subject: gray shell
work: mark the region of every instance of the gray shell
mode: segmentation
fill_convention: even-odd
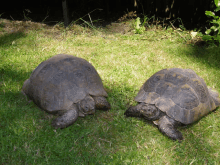
[[[189,69],[172,68],[170,69],[165,69],[158,72],[151,77],[144,83],[139,92],[135,98],[136,102],[144,102],[149,104],[153,104],[159,109],[164,112],[170,117],[184,124],[188,124],[192,123],[208,113],[213,110],[216,106],[209,93],[209,91],[203,79],[198,76],[193,70]]]
[[[77,102],[83,99],[88,95],[97,96],[102,96],[106,97],[108,96],[104,88],[100,77],[95,69],[90,63],[83,59],[69,55],[59,54],[41,63],[33,72],[30,77],[29,82],[28,91],[27,95],[41,108],[47,111],[51,112],[61,110],[67,110],[72,104]]]

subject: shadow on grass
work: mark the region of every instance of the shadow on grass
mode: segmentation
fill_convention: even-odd
[[[17,70],[14,68],[13,68],[15,64],[10,64],[6,67],[4,66],[1,68],[0,66],[0,86],[1,94],[3,94],[3,92],[11,91],[9,92],[10,94],[11,92],[12,91],[19,91],[17,90],[21,91],[21,88],[24,82],[27,78],[27,76],[31,74],[31,72],[29,72],[27,73],[22,70]],[[14,93],[13,96],[15,96]],[[10,96],[9,94],[8,96]],[[6,95],[5,96],[6,98]]]
[[[153,139],[157,139],[156,142],[161,142],[160,147],[165,148],[171,148],[175,147],[172,154],[176,157],[182,157],[193,158],[195,156],[199,159],[206,159],[212,151],[210,145],[202,138],[193,135],[191,131],[189,136],[182,143],[178,144],[168,139],[164,140],[163,136],[152,123],[144,122],[140,122],[139,118],[133,119],[124,117],[124,111],[133,103],[133,98],[138,91],[134,91],[133,87],[123,84],[105,81],[104,85],[106,86],[109,97],[108,100],[112,106],[112,108],[109,112],[99,111],[94,115],[88,116],[84,118],[80,118],[72,125],[65,129],[61,129],[55,130],[49,125],[51,121],[44,114],[44,112],[40,111],[34,103],[27,104],[24,98],[17,92],[11,92],[8,90],[4,95],[4,106],[1,107],[5,110],[2,114],[5,117],[1,119],[2,124],[0,125],[3,129],[4,134],[10,133],[11,136],[7,137],[3,137],[2,149],[9,164],[13,162],[12,160],[25,162],[27,154],[32,154],[34,156],[28,160],[42,162],[46,159],[51,163],[56,159],[58,163],[63,163],[76,162],[84,164],[89,161],[91,164],[106,163],[112,161],[112,157],[119,160],[113,160],[119,164],[123,164],[123,160],[128,159],[134,159],[141,154],[145,155],[145,151],[149,155],[154,155],[150,152],[154,152],[150,148],[142,150],[136,146],[136,143],[143,145]],[[22,82],[25,80],[25,75],[30,73],[15,72],[7,69],[4,73],[6,79],[17,76],[17,81]],[[23,157],[16,156],[17,152],[15,151],[19,151]],[[47,152],[47,157],[43,158],[36,155],[45,155]],[[191,126],[182,129],[192,130]],[[26,148],[28,144],[29,153],[26,153]],[[5,150],[10,149],[10,153]],[[56,155],[60,155],[58,160]],[[149,156],[149,159],[155,160],[154,159]],[[155,147],[153,143],[151,147]],[[207,150],[207,153],[202,152]]]
[[[26,105],[26,101],[21,96],[19,92],[10,92],[10,88],[5,88],[4,101],[4,106],[1,107],[4,109],[4,117],[2,120],[5,134],[9,133],[12,135],[3,140],[2,149],[10,164],[17,161],[21,161],[25,162],[28,155],[29,154],[34,156],[28,160],[31,162],[35,161],[42,162],[47,159],[51,164],[55,159],[57,164],[73,162],[80,164],[85,164],[89,161],[91,164],[108,163],[112,155],[116,159],[116,164],[123,164],[122,161],[128,158],[134,160],[140,154],[145,155],[144,151],[151,156],[153,152],[150,148],[146,149],[137,148],[136,143],[143,145],[153,139],[160,144],[161,149],[158,151],[163,151],[163,148],[167,149],[175,147],[172,154],[178,164],[185,158],[192,160],[194,158],[201,160],[207,159],[213,151],[207,140],[202,137],[198,136],[199,132],[194,135],[192,131],[193,127],[180,128],[186,135],[188,130],[190,132],[182,143],[178,144],[163,136],[159,131],[152,123],[144,122],[139,122],[139,118],[133,119],[124,117],[124,112],[130,105],[134,103],[133,99],[137,93],[132,86],[115,82],[103,81],[109,96],[108,99],[113,108],[108,112],[100,111],[93,116],[87,116],[84,118],[80,118],[72,125],[65,129],[59,129],[55,131],[50,125],[49,119],[45,122],[45,117],[35,104],[30,104]],[[31,72],[23,72],[20,70],[12,70],[9,65],[7,68],[1,68],[0,73],[7,86],[12,81],[19,83],[20,87]],[[202,62],[206,65],[213,65],[214,68],[220,68],[217,64],[219,58],[216,51],[213,56],[218,59],[210,63],[206,63],[207,60],[213,60],[205,56],[207,50],[204,51],[191,47],[188,53],[196,52],[193,56],[200,62]],[[155,150],[158,145],[148,144]],[[15,156],[18,150],[23,157]],[[46,155],[47,157],[43,158],[37,155]],[[164,155],[159,152],[158,157]],[[9,148],[12,152],[7,152]],[[57,161],[57,155],[60,155]],[[215,49],[210,50],[215,52]],[[130,151],[131,148],[135,150]],[[28,147],[28,153],[26,151]],[[14,143],[9,143],[11,141]],[[117,156],[118,154],[121,158]]]
[[[173,155],[173,162],[177,161],[176,164],[185,163],[189,164],[193,162],[204,164],[205,162],[214,163],[215,161],[211,155],[214,154],[214,150],[210,144],[210,139],[205,136],[210,133],[202,128],[203,127],[199,127],[201,120],[205,120],[204,118],[208,116],[203,117],[202,119],[190,125],[186,126],[181,126],[177,128],[183,133],[184,139],[180,144],[178,141],[174,141],[170,139],[159,131],[158,127],[153,124],[152,122],[145,120],[141,118],[133,118],[129,117],[122,120],[123,117],[121,112],[121,121],[123,122],[115,121],[120,123],[113,130],[118,129],[118,139],[122,142],[118,144],[119,148],[123,146],[128,148],[132,146],[135,148],[135,141],[142,147],[147,143],[147,144],[154,139],[153,141],[162,144],[151,145],[152,150],[156,150],[156,146],[160,146],[159,153],[161,149],[165,149],[169,150],[169,148],[173,148],[170,154]],[[127,105],[122,108],[124,112],[129,106],[129,102],[123,101],[127,96],[125,92],[124,96],[122,92],[113,92],[122,96],[122,101],[121,99],[122,104]],[[123,159],[127,159],[126,153],[121,153],[117,152]],[[146,154],[150,154],[146,157],[151,157],[151,153],[149,153],[151,149],[146,150]],[[135,154],[128,159],[132,160],[135,159]],[[121,90],[117,86],[113,91]],[[167,155],[168,158],[170,156],[166,153],[163,153],[163,155]],[[205,123],[205,128],[208,124],[212,125],[212,123],[207,123],[207,125]],[[138,148],[136,152],[142,152]],[[214,115],[212,111],[209,115]],[[130,89],[130,92],[135,92],[131,89]],[[134,98],[129,97],[131,101]],[[125,88],[132,88],[127,86]],[[128,154],[131,152],[127,150]],[[120,129],[121,126],[124,129]],[[217,64],[215,67],[218,68]],[[125,134],[123,135],[123,131]]]
[[[108,162],[111,149],[108,141],[112,141],[112,139],[116,139],[120,134],[117,132],[124,129],[123,125],[127,123],[121,125],[121,121],[116,121],[119,119],[114,119],[114,116],[117,115],[125,103],[123,99],[127,97],[121,91],[112,86],[107,89],[110,90],[108,99],[112,105],[114,109],[107,112],[99,111],[94,115],[87,116],[84,118],[80,118],[72,125],[64,129],[53,130],[55,129],[49,125],[51,120],[44,116],[44,112],[40,111],[34,103],[28,104],[19,92],[11,92],[9,87],[2,96],[4,102],[2,105],[1,117],[1,122],[0,126],[2,129],[0,133],[0,137],[2,137],[2,145],[0,141],[2,147],[4,162],[12,163],[18,161],[26,162],[27,154],[32,153],[34,156],[28,160],[42,162],[46,158],[50,162],[56,160],[58,164],[65,162],[65,163],[78,162],[77,164],[88,164],[85,162],[89,162],[92,164],[96,164],[99,162]],[[5,80],[6,86],[9,84],[9,80],[13,77],[17,77],[17,81],[23,82],[27,73],[17,72],[8,69],[2,72]],[[49,153],[48,157],[42,159],[42,157],[36,155],[37,151],[41,155],[45,155],[45,153]],[[25,150],[26,145],[28,145],[28,153]],[[113,128],[108,126],[113,122]],[[11,134],[5,138],[4,134]],[[17,156],[17,152],[24,156]],[[105,132],[106,127],[110,128]],[[116,100],[115,96],[120,96]],[[59,159],[57,159],[57,155],[59,155]],[[106,148],[107,145],[110,148]]]
[[[0,47],[4,47],[9,46],[14,43],[13,42],[13,41],[18,40],[18,39],[26,37],[25,33],[21,31],[18,31],[16,32],[4,34],[3,36],[0,36]]]
[[[220,47],[216,46],[200,47],[195,45],[196,46],[190,45],[186,46],[188,47],[179,48],[181,52],[182,50],[184,55],[185,54],[189,59],[193,59],[202,64],[210,68],[220,69]],[[193,63],[193,60],[192,61]]]

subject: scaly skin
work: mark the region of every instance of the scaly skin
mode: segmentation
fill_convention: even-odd
[[[96,109],[103,110],[107,111],[107,110],[111,109],[111,107],[109,103],[108,102],[105,97],[99,96],[93,96],[94,102],[95,100],[95,105]]]
[[[181,132],[179,132],[176,128],[175,130],[175,126],[178,124],[174,119],[171,119],[171,118],[167,116],[164,116],[160,118],[158,122],[158,126],[160,131],[164,134],[170,138],[174,140],[183,140],[183,136],[182,136]]]
[[[56,128],[65,128],[71,125],[77,120],[78,116],[83,117],[90,114],[94,114],[95,113],[95,109],[108,110],[110,109],[110,105],[107,101],[105,97],[96,97],[86,96],[85,98],[76,104],[74,104],[65,112],[60,116],[55,119],[52,123],[52,126]]]
[[[77,120],[79,113],[76,105],[74,104],[72,107],[71,105],[71,109],[67,111],[61,116],[58,117],[52,121],[52,125],[55,129],[60,128],[65,128],[71,125]]]
[[[157,122],[159,130],[164,134],[170,138],[174,140],[182,140],[183,138],[181,132],[180,132],[174,128],[179,124],[179,123],[173,119],[172,119],[165,114],[165,113],[161,111],[154,105],[150,104],[141,103],[137,105],[130,107],[125,113],[126,116],[131,117],[142,117],[148,120],[153,121],[158,120],[158,122]]]

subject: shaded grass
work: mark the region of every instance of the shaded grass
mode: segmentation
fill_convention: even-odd
[[[0,98],[1,102],[0,111],[0,152],[2,164],[191,164],[220,164],[220,156],[219,138],[220,130],[220,116],[219,109],[194,124],[179,129],[183,134],[185,140],[181,143],[175,142],[162,135],[153,124],[142,119],[134,118],[125,118],[123,114],[128,107],[136,104],[133,99],[136,95],[141,85],[152,75],[161,69],[174,67],[187,68],[193,69],[198,75],[202,77],[209,86],[220,92],[219,51],[220,47],[199,47],[185,44],[185,40],[190,38],[187,32],[181,32],[184,39],[177,33],[171,29],[166,30],[158,30],[154,29],[147,31],[142,35],[128,34],[123,35],[97,31],[93,31],[81,29],[81,33],[77,34],[72,30],[53,31],[49,28],[16,33],[4,32],[0,37]],[[78,119],[74,125],[62,130],[56,130],[49,126],[54,117],[42,111],[33,103],[28,104],[20,92],[23,83],[30,75],[32,71],[43,61],[58,53],[65,53],[84,58],[94,65],[101,77],[105,88],[109,95],[108,100],[113,108],[108,112],[97,111],[95,115]]]

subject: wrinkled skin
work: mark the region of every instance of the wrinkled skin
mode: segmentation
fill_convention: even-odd
[[[75,104],[71,106],[71,109],[70,109],[65,112],[60,116],[53,120],[51,124],[55,129],[60,128],[64,128],[69,126],[73,124],[77,119],[79,115],[78,109],[77,108]]]
[[[157,109],[154,105],[142,103],[140,104],[139,104],[135,106],[130,107],[125,113],[126,116],[129,117],[142,117],[152,121],[154,120],[158,120],[162,113],[161,111]]]
[[[95,100],[97,97],[94,97],[88,96],[76,104],[73,104],[70,108],[70,109],[59,115],[62,115],[56,118],[56,119],[52,121],[52,126],[56,128],[64,128],[69,126],[70,125],[71,125],[77,120],[78,116],[83,117],[84,117],[87,115],[94,114],[97,106],[101,110],[108,110],[111,108],[105,97],[98,97],[99,98],[97,99],[106,100],[100,103],[99,101],[98,106]]]
[[[110,109],[111,107],[109,103],[108,102],[105,97],[97,96],[93,96],[94,101],[95,103],[95,107],[96,109],[100,109],[106,111]]]
[[[83,117],[90,114],[94,114],[95,112],[95,103],[94,99],[90,96],[88,96],[82,100],[78,103],[77,102],[77,106],[79,111],[79,116],[82,117]]]
[[[174,140],[182,140],[183,138],[182,134],[178,131],[175,127],[179,125],[179,123],[173,119],[169,117],[164,113],[158,109],[155,105],[143,103],[138,104],[138,105],[130,107],[124,114],[125,115],[128,117],[142,117],[148,120],[153,121],[157,121],[154,123],[157,123],[158,127],[161,132],[169,137]]]

